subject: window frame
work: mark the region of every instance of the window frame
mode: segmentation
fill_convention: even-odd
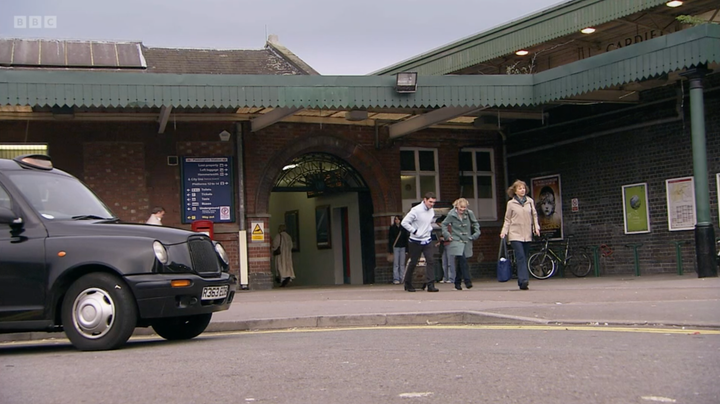
[[[423,177],[434,176],[436,200],[440,200],[440,189],[439,154],[437,148],[411,147],[400,147],[400,153],[405,152],[412,151],[414,156],[415,170],[413,171],[401,169],[400,173],[401,179],[405,176],[410,176],[415,177],[415,182],[416,196],[412,199],[406,199],[402,198],[403,192],[401,188],[400,192],[403,212],[407,212],[412,208],[412,204],[420,201],[424,198],[424,194],[422,193],[420,179]],[[434,164],[434,171],[420,171],[420,151],[429,151],[433,152]]]
[[[459,171],[459,177],[472,177],[473,184],[473,198],[467,198],[470,207],[479,221],[498,221],[498,211],[497,207],[498,197],[496,187],[497,181],[495,169],[495,157],[493,148],[472,147],[464,147],[459,150],[459,153],[467,152],[471,154],[472,167],[473,171]],[[492,198],[478,198],[478,191],[477,180],[479,176],[490,177],[491,181],[491,186]],[[477,152],[485,152],[489,153],[490,161],[490,167],[491,171],[478,171],[477,158]],[[491,205],[493,208],[489,210],[490,215],[483,216],[484,210],[480,211],[479,206],[480,199],[491,201]],[[460,160],[460,155],[457,159]],[[462,189],[460,193],[462,196]]]

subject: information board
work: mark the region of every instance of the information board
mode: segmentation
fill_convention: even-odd
[[[182,219],[183,223],[190,223],[196,220],[210,220],[216,223],[234,222],[234,194],[233,189],[234,185],[232,167],[232,157],[183,157],[181,168],[183,204],[183,212]]]

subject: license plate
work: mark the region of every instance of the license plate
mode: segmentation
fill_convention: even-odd
[[[221,299],[226,297],[228,293],[229,285],[223,286],[214,286],[204,287],[202,291],[202,295],[201,300],[210,300]]]

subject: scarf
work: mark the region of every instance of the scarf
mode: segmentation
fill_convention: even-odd
[[[527,197],[525,196],[521,198],[519,198],[516,194],[513,198],[521,204],[521,206],[525,206],[524,205],[527,201]]]

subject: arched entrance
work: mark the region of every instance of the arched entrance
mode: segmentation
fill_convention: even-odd
[[[360,173],[345,161],[332,154],[324,152],[311,152],[299,156],[284,164],[273,186],[269,201],[270,229],[277,229],[278,225],[285,224],[293,240],[293,260],[296,278],[294,284],[303,286],[314,285],[355,284],[372,283],[374,279],[375,255],[374,243],[373,208],[370,190]]]

